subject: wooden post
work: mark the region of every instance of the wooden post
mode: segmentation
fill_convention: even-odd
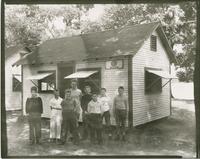
[[[5,53],[5,49],[4,47],[5,45],[4,38],[3,34],[4,36],[5,27],[2,27],[1,30],[1,41],[2,45],[1,50],[2,55],[1,56],[1,85],[0,83],[1,87],[1,156],[2,158],[6,158],[7,156],[7,130],[6,117],[5,100],[5,61],[4,57]],[[1,10],[2,26],[4,26],[4,14],[5,12],[4,3],[1,3]]]
[[[23,68],[24,69],[23,65],[21,65],[21,81],[22,85],[21,89],[22,87],[21,92],[21,116],[23,116],[24,115],[23,110],[24,110],[23,107],[24,109],[23,105],[24,101],[23,103],[23,96],[24,90],[23,92],[24,85],[24,81],[23,77],[24,79],[23,72],[24,74],[23,70],[24,72]]]
[[[194,79],[194,99],[195,107],[196,125],[196,157],[199,158],[200,158],[200,14],[200,1],[196,1],[197,15],[197,32],[196,51],[195,62]]]
[[[132,56],[129,56],[128,59],[128,98],[129,106],[128,110],[129,108],[128,117],[128,123],[129,127],[132,127],[133,125],[133,82],[131,81],[133,81],[132,77],[133,79],[132,64]]]

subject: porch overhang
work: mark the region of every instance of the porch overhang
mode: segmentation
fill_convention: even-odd
[[[26,78],[28,80],[39,80],[44,79],[44,78],[49,76],[53,74],[54,73],[37,73],[39,74],[32,75]]]
[[[168,79],[176,79],[179,77],[174,76],[176,75],[171,74],[166,71],[159,70],[155,70],[147,69],[146,71],[150,73],[152,73],[163,78]]]
[[[78,78],[86,78],[98,72],[99,71],[79,71],[77,72],[76,72],[65,77],[65,79],[69,79]]]

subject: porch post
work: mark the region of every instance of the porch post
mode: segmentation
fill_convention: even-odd
[[[196,1],[197,9],[197,33],[196,50],[195,62],[194,79],[194,98],[195,108],[196,126],[196,157],[199,158],[200,156],[200,70],[200,44],[199,46],[200,40],[200,8],[200,2],[198,1]]]
[[[131,128],[133,125],[133,88],[132,81],[133,77],[132,74],[133,76],[132,61],[132,56],[128,56],[128,99],[129,105],[128,120],[128,126]]]

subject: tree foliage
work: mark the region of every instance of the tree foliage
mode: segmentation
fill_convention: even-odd
[[[80,31],[81,20],[80,18],[82,14],[86,14],[89,9],[93,5],[86,5],[82,6],[78,5],[40,5],[25,5],[21,6],[5,6],[5,28],[6,28],[5,32],[6,46],[8,47],[14,45],[21,44],[28,47],[32,49],[43,41],[53,38],[58,38],[71,35],[78,34],[82,31]]]
[[[101,20],[101,28],[108,29],[114,29],[128,25],[132,25],[153,22],[157,21],[161,22],[162,26],[171,46],[174,50],[175,55],[176,55],[179,62],[176,68],[182,68],[185,75],[186,82],[192,80],[194,67],[195,48],[196,32],[196,10],[195,3],[188,2],[186,3],[180,3],[179,5],[159,4],[142,4],[114,5],[107,9],[104,15]],[[176,48],[177,44],[180,44],[182,48],[182,51],[178,51],[174,48]]]
[[[186,2],[175,5],[165,4],[121,4],[105,5],[105,11],[101,18],[96,21],[92,21],[89,19],[82,19],[83,16],[87,17],[88,13],[93,6],[93,5],[37,5],[9,6],[6,6],[5,14],[6,36],[6,46],[21,44],[33,49],[37,45],[46,40],[53,38],[58,38],[73,35],[119,28],[128,25],[132,25],[153,22],[157,21],[161,22],[163,28],[172,48],[173,48],[178,61],[177,69],[182,68],[182,72],[184,73],[186,81],[191,81],[194,68],[195,45],[196,35],[196,7],[194,2]],[[178,44],[182,49],[176,50]]]

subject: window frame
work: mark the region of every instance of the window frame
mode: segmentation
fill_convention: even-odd
[[[150,47],[151,51],[152,51],[156,52],[157,50],[157,36],[155,35],[151,35],[150,40]],[[152,40],[156,39],[155,40],[155,41]],[[155,47],[155,48],[154,49],[154,47]]]
[[[92,68],[88,67],[90,68],[80,68],[76,70],[77,72],[80,71],[93,71],[97,70],[99,73],[100,78],[99,76],[100,79],[99,80],[100,85],[99,86],[99,90],[97,91],[100,91],[102,83],[102,71],[101,73],[102,68],[100,67],[90,67]],[[91,87],[91,89],[92,89],[92,88]]]
[[[38,80],[38,93],[42,93],[46,94],[53,93],[54,90],[41,90],[41,84],[43,79],[39,79],[41,80]],[[41,70],[37,72],[38,74],[41,73],[53,73],[53,74],[55,77],[55,82],[54,85],[55,83],[55,88],[54,89],[58,88],[57,87],[56,82],[56,70]],[[45,78],[47,78],[46,76]]]
[[[19,74],[12,74],[12,92],[22,92],[22,82],[18,81],[17,78],[15,78],[15,76],[21,76],[22,79],[22,75]],[[17,80],[19,83],[17,84],[17,87],[16,86],[14,87],[14,79]],[[16,90],[16,88],[18,88],[19,87],[18,85],[20,85],[20,89],[18,89]],[[15,88],[15,89],[14,89]]]
[[[161,77],[152,73],[149,73],[147,70],[147,68],[145,68],[144,71],[144,91],[145,95],[157,94],[161,94],[163,89],[162,88],[162,84],[163,80],[162,82],[162,77]],[[156,77],[157,76],[157,78],[153,79],[153,82],[152,81],[150,85],[149,83],[147,87],[147,75],[147,74],[151,74]],[[152,83],[156,81],[157,81],[156,83],[159,82],[160,87],[159,85],[159,90],[155,90],[157,91],[149,89],[152,88],[151,86],[148,90],[147,88],[148,87],[153,84],[154,85],[152,86],[157,85]],[[148,69],[157,70],[161,70],[163,69],[152,68],[148,68]]]

